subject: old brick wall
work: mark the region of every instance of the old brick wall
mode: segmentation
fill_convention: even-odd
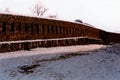
[[[32,48],[41,47],[49,47],[62,46],[75,45],[92,44],[101,44],[113,42],[118,43],[120,43],[120,34],[107,32],[102,30],[91,27],[88,25],[77,23],[70,22],[57,20],[47,19],[35,17],[26,16],[22,16],[7,14],[0,14],[0,52],[6,52],[20,50],[28,50]],[[70,38],[68,39],[62,39],[64,38]],[[10,42],[10,41],[14,41],[15,42]],[[78,39],[74,39],[74,37],[76,38]],[[40,39],[37,41],[35,40]],[[29,40],[31,41],[28,41]]]
[[[89,38],[71,38],[73,39],[67,38],[63,38],[65,39],[54,39],[40,40],[35,41],[31,40],[23,41],[16,41],[12,42],[14,41],[6,42],[0,42],[0,53],[13,51],[24,50],[28,50],[39,47],[49,47],[64,46],[78,45],[93,44],[103,44],[105,43],[101,41],[101,40]]]
[[[120,34],[116,33],[107,32],[106,34],[105,32],[104,40],[108,42],[108,43],[111,42],[116,43],[120,43]]]
[[[43,39],[59,38],[74,37],[79,37],[83,36],[84,38],[84,36],[96,38],[99,38],[99,31],[98,29],[87,26],[88,25],[81,24],[70,22],[56,20],[48,19],[33,17],[21,16],[6,14],[0,14],[0,41],[11,41],[22,40],[26,40]]]

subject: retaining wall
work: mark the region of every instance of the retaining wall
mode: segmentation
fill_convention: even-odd
[[[49,47],[64,46],[77,45],[92,44],[101,44],[105,43],[100,40],[91,39],[87,38],[78,38],[76,39],[65,39],[61,40],[63,39],[53,40],[45,40],[31,41],[27,41],[21,42],[23,41],[12,42],[8,42],[0,43],[0,53],[13,51],[22,50],[28,50],[39,47]]]

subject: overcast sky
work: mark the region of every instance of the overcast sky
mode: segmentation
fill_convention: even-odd
[[[31,10],[32,7],[35,3],[40,2],[46,7],[49,8],[48,13],[53,14],[57,14],[60,20],[61,19],[72,21],[74,21],[76,19],[81,19],[83,22],[88,23],[95,26],[105,30],[110,31],[119,32],[120,34],[120,0],[0,0],[0,10],[4,10],[6,8],[10,8],[10,10],[17,13],[28,14],[33,14]]]

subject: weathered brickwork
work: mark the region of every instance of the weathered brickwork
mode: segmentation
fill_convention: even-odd
[[[104,34],[104,38],[105,42],[109,43],[110,42],[116,43],[120,43],[120,34],[116,33],[112,33],[108,32]]]
[[[28,17],[24,16],[20,16],[4,14],[0,14],[0,41],[6,41],[23,40],[27,40],[40,39],[44,39],[59,38],[74,37],[83,36],[87,36],[97,38],[99,38],[99,30],[88,26],[87,25],[75,23],[63,21],[55,20],[40,18]]]
[[[23,41],[19,41],[11,42],[13,41],[9,42],[4,42],[2,43],[1,41],[0,48],[0,53],[13,51],[22,50],[28,50],[39,47],[49,47],[64,46],[77,45],[92,44],[103,44],[105,43],[100,40],[96,39],[83,38],[69,39],[65,38],[67,39],[64,39],[63,40],[61,39],[52,40],[54,39],[47,40],[43,40],[41,41],[42,40],[34,41],[30,41],[32,40],[21,42]]]
[[[111,42],[120,43],[120,34],[112,33],[108,32],[95,28],[92,27],[83,23],[76,23],[64,21],[49,19],[34,17],[27,16],[23,16],[8,14],[0,14],[0,52],[6,52],[20,50],[28,50],[32,48],[41,47],[48,47],[63,46],[74,45],[91,44],[101,44],[105,43],[107,44]],[[70,38],[68,39],[62,39],[64,38]],[[29,41],[23,41],[25,40],[31,40]],[[39,39],[38,41],[33,41],[36,40]],[[11,41],[15,41],[16,42],[11,42]],[[74,39],[72,38],[77,37]],[[82,37],[84,38],[79,38]]]

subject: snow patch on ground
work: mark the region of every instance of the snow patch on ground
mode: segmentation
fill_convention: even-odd
[[[20,51],[5,53],[1,53],[0,56],[0,80],[119,80],[120,78],[120,44],[116,44],[112,45],[85,45],[62,47],[43,48],[32,49],[31,51]]]

